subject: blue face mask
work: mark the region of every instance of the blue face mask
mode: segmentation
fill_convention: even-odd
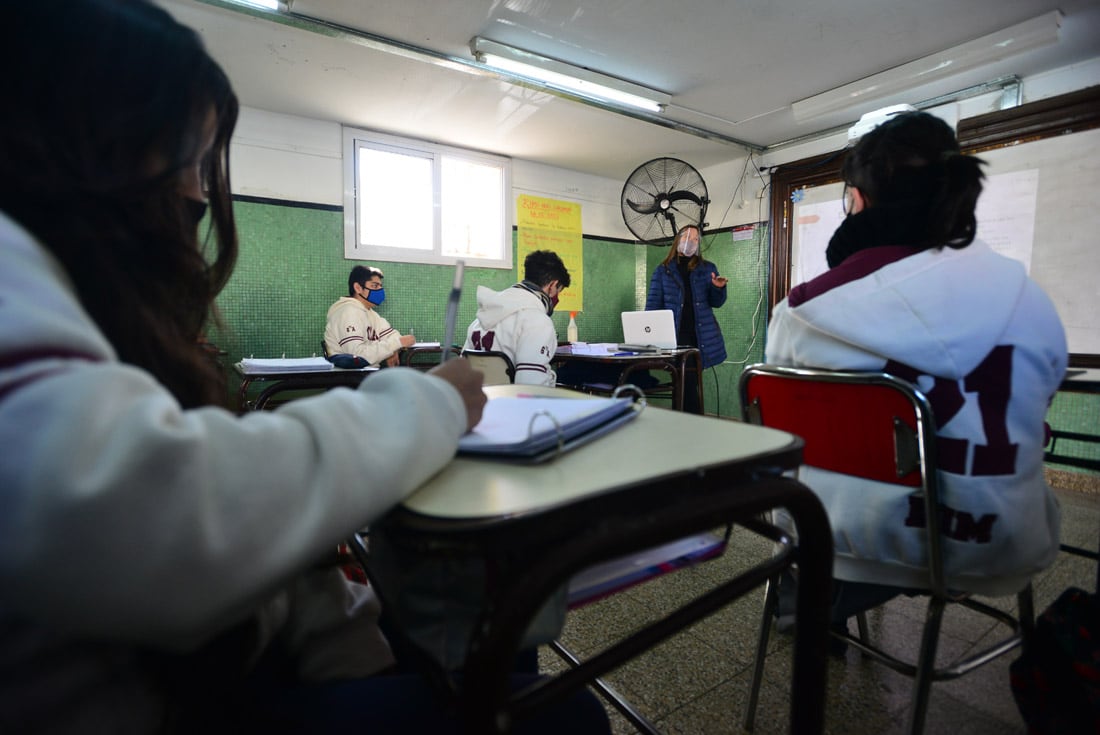
[[[385,299],[385,293],[384,288],[379,288],[381,289],[367,291],[367,301],[375,305],[380,305]]]

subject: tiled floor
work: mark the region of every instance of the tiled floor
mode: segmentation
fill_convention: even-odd
[[[626,697],[665,734],[703,735],[740,732],[763,596],[762,591],[751,593],[609,675],[606,680]],[[607,643],[657,617],[767,555],[770,544],[743,530],[734,533],[730,547],[721,558],[670,574],[569,614],[561,640],[581,657],[601,650]],[[850,734],[903,732],[912,681],[850,650],[845,658],[829,660],[825,732]],[[1027,733],[1008,686],[1008,665],[1018,654],[1014,652],[959,679],[933,685],[925,732],[963,735]],[[791,638],[773,634],[754,732],[763,735],[787,732]],[[916,650],[926,598],[900,598],[867,618],[874,640],[895,640],[898,651],[909,655]],[[1070,585],[1095,590],[1096,562],[1064,553],[1034,582],[1037,614]],[[1063,542],[1095,550],[1100,530],[1100,495],[1059,490],[1063,505]],[[945,655],[958,654],[981,640],[994,627],[964,611],[951,609],[945,620],[939,651]],[[554,653],[544,649],[539,655],[544,671],[559,671],[564,666]],[[626,735],[637,731],[616,712],[610,709],[615,734]],[[1014,607],[1014,596],[997,601]]]

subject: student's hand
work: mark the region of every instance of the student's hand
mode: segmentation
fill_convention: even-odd
[[[388,367],[398,367],[400,364],[399,357],[397,353],[396,353],[386,358],[386,363]]]
[[[400,338],[400,343],[402,347],[411,347],[416,341],[416,337],[412,334],[407,335],[402,335]]]
[[[729,280],[725,277],[719,276],[715,273],[712,272],[711,277],[711,281],[712,285],[718,288],[724,288],[727,284]]]
[[[455,358],[447,361],[432,369],[430,373],[451,383],[458,391],[465,405],[467,414],[467,430],[471,429],[480,422],[483,410],[487,399],[482,389],[484,375],[480,371],[474,370],[466,359],[459,359]]]

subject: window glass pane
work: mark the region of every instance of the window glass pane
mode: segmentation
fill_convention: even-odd
[[[442,254],[455,257],[500,258],[505,254],[502,236],[504,226],[502,172],[499,165],[458,159],[450,156],[443,156],[441,165],[442,233]]]
[[[364,147],[360,147],[358,187],[359,197],[359,245],[367,246],[396,247],[432,251],[433,245],[432,163],[430,158]]]

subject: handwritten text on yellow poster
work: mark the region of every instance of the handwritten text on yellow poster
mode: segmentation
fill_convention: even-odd
[[[562,311],[583,311],[583,245],[581,225],[581,204],[526,195],[520,195],[517,200],[517,263],[521,278],[525,256],[534,250],[550,250],[558,254],[570,274],[571,284],[561,295],[557,310]]]

